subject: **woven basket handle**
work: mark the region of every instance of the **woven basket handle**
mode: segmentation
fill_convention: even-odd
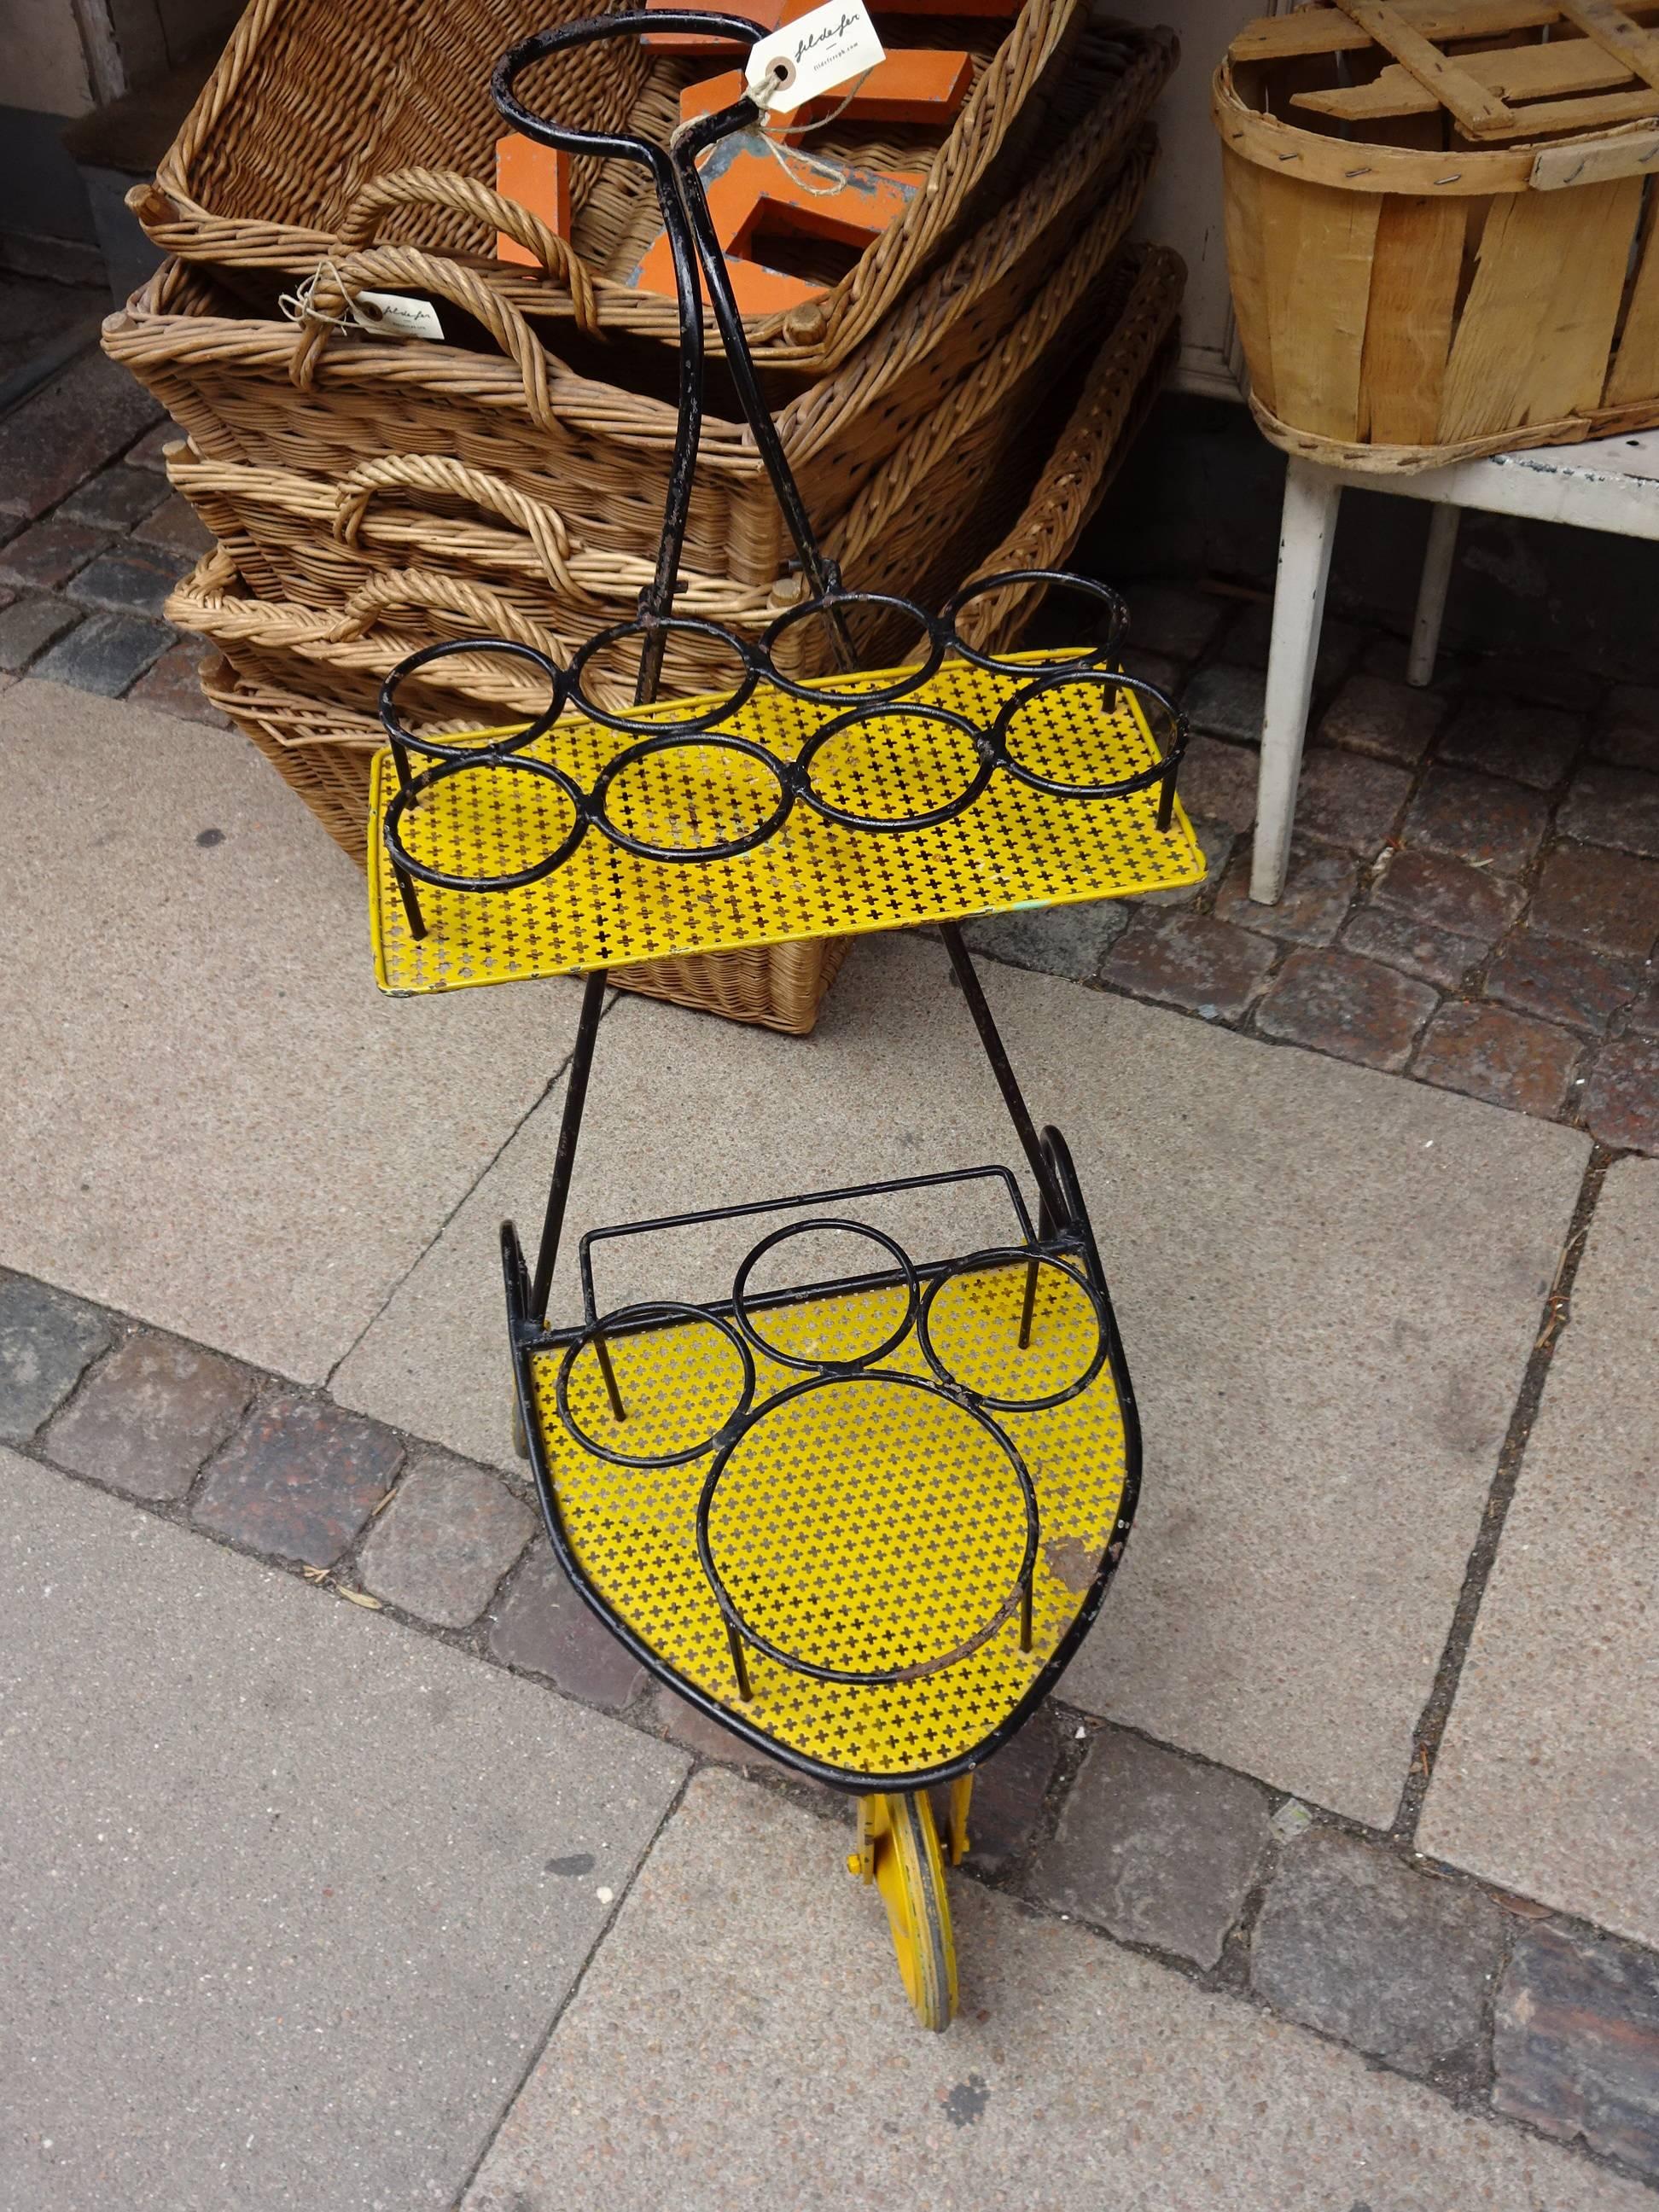
[[[556,508],[524,493],[501,478],[446,455],[389,454],[360,465],[338,481],[332,534],[342,544],[356,545],[370,503],[381,492],[402,489],[441,494],[464,500],[515,526],[528,538],[550,586],[562,595],[586,602],[591,595],[568,566],[571,555],[582,550],[580,541],[572,540],[564,520]]]
[[[429,204],[469,217],[490,231],[505,233],[535,256],[545,271],[568,289],[576,325],[588,336],[600,336],[594,277],[573,247],[533,213],[472,179],[453,171],[410,167],[370,180],[343,215],[337,228],[341,244],[353,252],[377,242],[381,216],[396,208]]]
[[[300,391],[312,390],[319,362],[334,335],[337,319],[345,317],[348,301],[362,290],[380,287],[436,295],[474,316],[491,333],[520,373],[526,409],[538,427],[552,433],[558,421],[549,389],[548,356],[521,313],[481,276],[459,264],[410,246],[376,246],[346,258],[338,266],[326,260],[320,265],[310,295],[310,310],[298,324],[289,368],[290,380]]]
[[[542,653],[561,667],[568,665],[573,648],[553,631],[527,617],[502,596],[483,586],[455,576],[417,570],[380,573],[368,579],[347,601],[332,628],[331,642],[344,642],[366,635],[384,617],[399,610],[412,609],[449,615],[481,640],[492,635],[511,639]]]

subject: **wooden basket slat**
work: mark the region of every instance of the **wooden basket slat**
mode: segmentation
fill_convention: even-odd
[[[1467,223],[1467,202],[1391,194],[1381,201],[1366,325],[1358,433],[1384,445],[1431,445],[1438,435],[1441,401],[1462,273]]]
[[[1591,40],[1578,37],[1538,46],[1523,46],[1464,57],[1468,73],[1506,100],[1531,100],[1613,88],[1629,82],[1629,70]],[[1389,64],[1368,83],[1344,88],[1292,94],[1291,107],[1347,122],[1371,122],[1436,112],[1439,104],[1433,94],[1399,64]]]
[[[1285,42],[1273,26],[1295,17],[1249,27],[1216,76],[1213,112],[1223,149],[1226,244],[1238,331],[1251,371],[1253,410],[1267,435],[1285,448],[1345,466],[1409,471],[1504,449],[1639,428],[1659,421],[1659,271],[1653,248],[1652,174],[1659,170],[1659,133],[1637,125],[1545,143],[1458,143],[1450,116],[1442,150],[1341,136],[1347,124],[1303,108],[1300,124],[1284,119],[1323,47]],[[1381,12],[1391,46],[1407,50],[1396,19],[1410,17],[1425,37],[1512,19],[1477,0],[1460,9],[1399,0]],[[1547,85],[1544,64],[1516,65],[1516,54],[1560,55],[1588,41],[1570,38],[1562,47],[1521,47],[1456,58],[1500,89]],[[1513,113],[1556,121],[1598,116],[1607,101],[1654,103],[1659,93],[1645,84],[1637,92],[1540,101]],[[1614,9],[1596,46],[1647,60],[1659,40]],[[1371,0],[1349,0],[1329,15],[1355,30],[1347,6],[1371,18]],[[1586,0],[1559,0],[1551,21]],[[1560,68],[1588,82],[1580,59]],[[1388,64],[1373,81],[1398,86]]]
[[[1267,307],[1273,339],[1272,381],[1278,405],[1291,418],[1327,435],[1351,434],[1358,419],[1367,307],[1379,201],[1261,172],[1258,186],[1258,209],[1264,239]],[[1279,333],[1292,331],[1297,335],[1293,344],[1280,343]]]
[[[1237,155],[1224,143],[1222,149],[1224,231],[1235,321],[1257,393],[1269,410],[1278,408],[1273,353],[1273,319],[1267,295],[1266,227],[1261,212],[1261,189],[1268,172]]]
[[[1361,51],[1371,43],[1370,36],[1339,7],[1309,6],[1284,15],[1255,21],[1236,36],[1229,51],[1234,63],[1272,61]],[[1564,20],[1560,0],[1395,0],[1395,12],[1423,36],[1437,43],[1486,37],[1501,38],[1520,32],[1547,27]],[[1626,13],[1636,18],[1659,10],[1659,0],[1627,0]]]
[[[1438,434],[1443,444],[1488,434],[1511,424],[1522,428],[1591,410],[1600,403],[1643,185],[1632,178],[1590,185],[1573,192],[1510,194],[1494,205],[1482,236],[1475,273],[1449,359]]]
[[[1659,194],[1649,193],[1636,265],[1627,292],[1623,324],[1617,352],[1604,396],[1608,406],[1623,406],[1640,400],[1651,387],[1652,364],[1659,356]]]

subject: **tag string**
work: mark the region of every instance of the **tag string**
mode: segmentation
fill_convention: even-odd
[[[872,72],[867,68],[854,79],[831,112],[814,122],[773,127],[769,116],[771,100],[782,86],[777,80],[749,91],[749,96],[762,113],[761,142],[787,177],[812,198],[833,198],[846,187],[847,171],[802,151],[787,143],[830,126],[847,110]],[[813,173],[827,180],[821,187],[811,181]]]
[[[323,255],[313,271],[291,293],[281,295],[277,304],[286,319],[300,323],[313,323],[337,329],[375,327],[365,319],[331,257]],[[315,289],[325,275],[331,279],[342,295],[343,312],[333,315],[321,309],[314,301]]]

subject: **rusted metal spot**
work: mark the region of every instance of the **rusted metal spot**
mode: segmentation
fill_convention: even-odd
[[[1096,1555],[1083,1540],[1073,1536],[1046,1540],[1043,1546],[1044,1560],[1050,1572],[1064,1587],[1078,1595],[1086,1591],[1093,1580],[1097,1562]]]

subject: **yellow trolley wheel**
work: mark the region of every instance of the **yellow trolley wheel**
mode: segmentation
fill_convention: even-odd
[[[878,1887],[885,1905],[902,1978],[917,2019],[927,2029],[942,2033],[955,2015],[957,2000],[957,1968],[942,1852],[928,1793],[921,1791],[878,1795],[860,1801],[859,1851],[849,1863]]]

